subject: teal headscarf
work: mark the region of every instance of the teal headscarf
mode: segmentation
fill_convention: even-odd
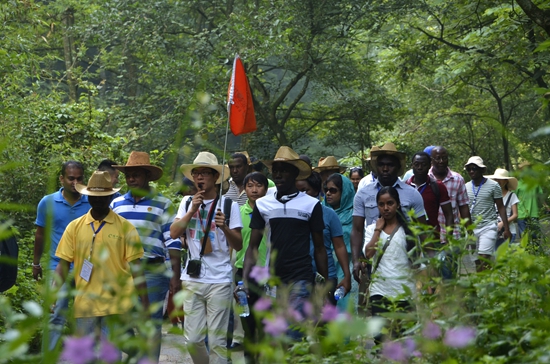
[[[342,188],[341,199],[339,208],[335,209],[336,214],[337,214],[342,225],[343,232],[343,236],[347,251],[351,254],[351,249],[350,238],[352,229],[353,217],[353,203],[355,195],[355,190],[351,181],[345,176],[340,174],[342,181]],[[333,209],[333,207],[327,204],[326,200],[324,200],[323,204]]]

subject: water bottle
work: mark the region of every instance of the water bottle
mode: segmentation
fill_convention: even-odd
[[[250,314],[249,306],[248,305],[247,294],[244,290],[244,286],[242,281],[238,282],[237,290],[236,294],[238,298],[239,312],[239,316],[242,317],[248,317]]]
[[[336,301],[337,301],[344,297],[346,293],[345,287],[341,286],[334,292],[334,297]]]

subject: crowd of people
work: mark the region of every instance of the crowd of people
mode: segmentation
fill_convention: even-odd
[[[314,168],[310,159],[283,145],[272,159],[259,161],[242,152],[232,154],[227,164],[221,163],[215,155],[206,151],[200,152],[191,164],[181,165],[186,193],[178,207],[150,186],[164,175],[162,168],[151,164],[148,153],[133,151],[124,166],[104,159],[85,185],[83,164],[70,160],[61,166],[59,191],[44,197],[38,206],[32,276],[38,280],[43,277],[42,259],[44,248],[49,241],[48,281],[59,293],[51,314],[44,350],[53,350],[59,345],[72,297],[76,334],[117,335],[128,329],[126,314],[135,309],[135,296],[156,326],[154,336],[142,354],[155,362],[159,360],[164,301],[183,291],[183,338],[194,363],[227,363],[230,350],[243,349],[248,362],[256,362],[258,355],[250,346],[265,334],[253,310],[246,318],[233,313],[236,282],[242,281],[251,308],[262,297],[270,297],[302,317],[308,317],[308,304],[313,291],[319,289],[340,312],[361,313],[368,302],[372,316],[383,314],[391,302],[404,311],[413,309],[410,298],[416,294],[416,275],[437,275],[448,281],[457,275],[456,252],[451,243],[472,234],[476,242],[477,270],[487,269],[497,247],[506,241],[514,243],[526,228],[536,224],[541,190],[521,183],[504,168],[489,176],[482,157],[472,156],[463,166],[471,181],[449,169],[449,153],[443,146],[431,146],[413,155],[410,161],[391,142],[379,147],[373,147],[369,155],[370,172],[366,174],[362,167],[345,168],[332,156],[323,157]],[[422,262],[442,254],[448,263],[432,269]],[[122,195],[117,186],[120,171],[124,174],[128,191]],[[253,271],[263,270],[275,277],[268,284]],[[304,335],[296,328],[290,328],[286,334],[296,341]],[[420,233],[412,233],[411,223],[426,226]],[[74,298],[67,293],[72,285],[76,288]],[[337,289],[344,292],[344,297],[334,297]],[[287,294],[277,294],[284,288]]]

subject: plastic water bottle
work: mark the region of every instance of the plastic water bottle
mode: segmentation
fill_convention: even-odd
[[[334,292],[334,297],[336,301],[337,301],[344,297],[346,293],[345,287],[341,286]]]
[[[244,290],[244,286],[242,281],[238,282],[237,290],[236,294],[238,298],[239,310],[239,316],[242,317],[247,317],[251,314],[250,313],[246,292]]]

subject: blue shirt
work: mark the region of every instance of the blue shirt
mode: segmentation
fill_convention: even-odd
[[[167,249],[172,249],[181,250],[182,244],[179,239],[172,239],[170,236],[170,226],[174,219],[175,215],[175,209],[171,201],[160,194],[153,192],[136,202],[130,191],[129,192],[112,201],[110,206],[112,210],[132,223],[136,228],[141,239],[145,253],[144,258],[166,257]]]
[[[324,228],[323,233],[323,238],[328,258],[328,278],[337,278],[337,272],[333,255],[333,246],[332,237],[342,237],[343,235],[342,225],[337,215],[334,210],[326,206],[322,205],[323,211]],[[310,254],[312,258],[312,264],[314,273],[317,272],[314,256],[314,248],[313,241],[311,238],[310,243]]]
[[[63,188],[54,193],[44,196],[39,203],[37,209],[37,217],[35,221],[35,225],[44,228],[47,232],[51,223],[50,238],[50,254],[49,269],[54,270],[57,266],[60,259],[55,256],[56,249],[67,226],[70,222],[86,214],[91,208],[88,202],[88,197],[82,194],[80,198],[72,207],[64,198],[62,194]],[[45,235],[44,239],[48,238]]]
[[[354,200],[354,207],[353,216],[363,217],[367,226],[373,223],[378,219],[380,215],[376,199],[376,195],[382,186],[377,179],[376,181],[368,184],[357,191]],[[398,179],[393,186],[398,192],[401,204],[403,216],[408,219],[409,219],[407,212],[414,209],[414,215],[418,218],[426,215],[422,197],[418,191],[413,187]]]

